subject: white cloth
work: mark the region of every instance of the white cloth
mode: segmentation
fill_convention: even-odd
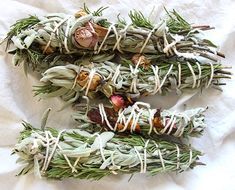
[[[19,165],[15,164],[16,156],[10,156],[12,148],[17,141],[20,130],[22,130],[21,121],[25,120],[31,123],[35,126],[39,126],[42,113],[49,107],[53,108],[52,112],[49,119],[48,126],[54,127],[65,128],[69,126],[74,126],[71,120],[69,113],[70,108],[59,112],[63,102],[56,98],[42,101],[38,101],[38,97],[33,97],[32,89],[32,85],[37,84],[37,80],[31,76],[26,77],[23,72],[22,67],[17,67],[13,66],[11,61],[12,57],[8,55],[4,52],[4,47],[0,47],[0,145],[0,188],[3,190],[8,189],[17,190],[42,189],[46,190],[79,189],[137,189],[159,189],[164,190],[169,189],[180,190],[184,189],[191,190],[203,189],[224,190],[230,190],[235,188],[235,165],[234,163],[235,153],[235,83],[234,78],[226,81],[227,85],[223,87],[223,92],[212,89],[206,90],[193,96],[193,93],[185,95],[180,97],[175,95],[149,97],[145,100],[151,103],[155,106],[165,108],[184,109],[184,104],[188,108],[200,106],[210,106],[207,112],[206,122],[208,126],[203,137],[198,139],[193,139],[191,143],[206,154],[200,160],[206,164],[206,166],[197,167],[193,170],[179,174],[162,174],[152,177],[142,174],[135,175],[130,182],[128,182],[129,176],[119,176],[107,177],[97,182],[93,182],[85,180],[77,180],[69,179],[61,181],[38,179],[32,175],[28,175],[20,177],[15,176],[19,170]],[[131,0],[127,1],[121,0],[90,0],[87,4],[90,9],[94,10],[101,6],[110,6],[104,13],[111,19],[115,19],[117,14],[121,13],[123,17],[126,17],[130,9],[135,9],[140,10],[146,15],[150,14],[153,8],[155,8],[151,18],[159,19],[160,16],[164,14],[163,6],[170,10],[175,9],[179,12],[192,23],[199,24],[209,24],[217,29],[206,33],[214,42],[220,46],[220,50],[226,54],[226,59],[222,62],[227,65],[234,65],[235,55],[235,1],[231,0],[196,0],[177,0],[173,1],[167,0],[160,0],[156,1],[148,0]],[[9,29],[10,25],[18,19],[31,15],[43,15],[48,13],[57,12],[75,13],[79,8],[83,6],[82,2],[75,0],[55,0],[51,1],[45,0],[6,0],[0,2],[0,37],[3,38]]]

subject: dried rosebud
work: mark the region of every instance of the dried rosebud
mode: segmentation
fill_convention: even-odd
[[[114,110],[116,111],[120,110],[120,109],[125,107],[125,102],[123,97],[119,95],[112,95],[110,98],[110,100],[113,105]]]
[[[154,117],[153,122],[153,126],[158,129],[162,129],[164,127],[161,121],[161,118],[159,117]]]
[[[166,118],[166,125],[170,125],[171,127],[172,123],[172,122],[170,118]],[[176,126],[176,123],[174,123],[172,128],[174,129],[178,128]]]
[[[88,111],[87,115],[90,120],[91,121],[97,124],[103,125],[101,124],[103,124],[102,119],[100,113],[98,109],[92,109]]]
[[[89,72],[85,71],[81,71],[78,76],[77,81],[78,84],[83,87],[86,85],[87,85],[89,78]],[[101,83],[101,77],[97,74],[95,74],[91,80],[92,80],[90,86],[89,85],[89,90],[96,90],[97,86]]]
[[[102,117],[101,117],[99,109],[95,108],[96,109],[92,109],[88,111],[87,115],[90,120],[91,121],[95,123],[108,128],[108,126],[105,120],[102,121]],[[104,108],[107,116],[108,122],[109,120],[110,125],[114,127],[117,119],[117,115],[115,115],[115,113],[112,108],[108,108],[106,107]]]
[[[40,47],[43,52],[43,53],[47,54],[51,54],[54,53],[55,50],[50,46],[47,47],[47,49],[45,45],[43,45]]]
[[[143,55],[139,54],[135,54],[132,58],[131,60],[134,65],[137,65],[139,62],[139,66],[141,66],[145,69],[147,69],[150,65],[151,64],[150,61],[151,60],[149,60]]]
[[[84,27],[80,27],[76,29],[74,36],[75,41],[81,46],[86,48],[90,48],[95,46],[96,45],[98,41],[98,37],[95,31],[90,26],[86,26]]]
[[[140,127],[141,126],[137,123],[135,127],[134,132],[139,133],[141,132]],[[119,131],[123,129],[124,127],[124,125],[119,123],[117,125],[117,130]],[[131,131],[131,127],[133,122],[131,119],[129,123],[128,122],[127,130],[130,131]]]
[[[103,38],[105,37],[108,31],[108,29],[99,25],[95,24],[92,24],[93,27],[95,31],[98,36],[98,37]]]
[[[161,111],[159,108],[156,113],[154,115],[154,119],[151,121],[153,121],[153,125],[156,129],[160,129],[160,130],[164,127],[161,120]]]
[[[79,18],[88,14],[82,9],[80,10],[77,12],[76,12],[74,16],[77,18]]]

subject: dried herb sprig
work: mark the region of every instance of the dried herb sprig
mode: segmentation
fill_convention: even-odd
[[[185,59],[189,59],[201,57],[214,61],[218,61],[218,56],[225,56],[216,51],[215,45],[208,40],[200,38],[197,34],[199,29],[204,30],[210,28],[203,26],[198,26],[194,27],[187,23],[176,11],[168,12],[167,18],[154,25],[140,12],[136,11],[131,11],[129,15],[132,21],[129,25],[119,19],[117,24],[109,22],[107,19],[102,17],[102,12],[106,7],[102,7],[93,13],[86,7],[84,7],[83,13],[76,16],[59,13],[51,14],[39,18],[35,17],[19,20],[12,28],[8,34],[7,41],[15,48],[9,52],[16,54],[18,58],[18,62],[23,62],[28,63],[28,60],[33,60],[32,66],[40,66],[39,64],[47,61],[49,56],[64,54],[80,58],[85,55],[89,56],[95,54],[104,53],[113,54],[115,50],[124,53],[143,53],[157,55],[181,57]],[[25,57],[21,50],[35,51],[35,54],[27,54],[32,57]],[[34,55],[41,55],[35,58]]]
[[[147,137],[151,136],[154,137],[159,138],[159,135],[168,135],[178,137],[186,137],[192,136],[197,137],[201,136],[206,125],[204,122],[204,113],[206,109],[202,108],[198,108],[189,110],[182,112],[178,112],[170,110],[151,109],[150,105],[146,103],[142,102],[136,102],[131,106],[126,107],[128,108],[122,108],[118,110],[114,108],[107,107],[102,104],[94,107],[89,107],[88,110],[83,108],[73,114],[73,118],[78,122],[78,126],[84,126],[82,129],[99,131],[103,129],[120,133],[137,133],[143,135]],[[111,99],[117,99],[116,102],[122,101],[122,97],[115,95]],[[89,123],[96,126],[91,127]]]
[[[36,16],[30,15],[29,17],[17,20],[16,23],[11,26],[10,30],[7,34],[7,44],[6,48],[8,48],[10,43],[9,39],[10,39],[15,36],[19,35],[22,31],[23,30],[24,30],[34,25],[35,25],[40,22],[39,18]]]
[[[55,129],[49,128],[42,130],[34,128],[28,123],[24,123],[25,129],[21,133],[20,140],[15,146],[13,152],[19,156],[18,162],[23,163],[24,167],[18,175],[23,175],[32,172],[37,176],[56,179],[74,178],[81,179],[87,179],[98,180],[106,176],[117,174],[122,174],[147,173],[151,175],[155,175],[162,172],[170,172],[174,171],[181,172],[200,164],[197,160],[202,153],[186,145],[169,142],[162,140],[143,139],[139,136],[134,135],[124,136],[119,136],[115,135],[111,132],[107,132],[91,134],[87,132],[74,129],[59,131]]]
[[[184,63],[173,60],[168,62],[163,61],[149,67],[145,68],[139,64],[135,65],[131,63],[116,64],[116,63],[108,61],[101,63],[84,63],[80,62],[79,66],[73,65],[59,66],[51,68],[44,72],[41,80],[41,84],[34,89],[36,95],[41,95],[45,97],[57,97],[61,96],[65,101],[73,102],[79,99],[79,97],[85,96],[94,97],[99,92],[103,92],[108,98],[114,94],[124,94],[132,99],[138,98],[142,96],[167,93],[168,91],[175,90],[180,93],[183,89],[193,89],[213,87],[224,84],[219,82],[221,78],[230,78],[230,73],[224,70],[222,64],[200,64],[193,60]]]

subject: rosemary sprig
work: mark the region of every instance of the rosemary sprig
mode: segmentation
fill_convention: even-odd
[[[192,28],[190,24],[180,15],[176,12],[176,10],[171,11],[173,12],[169,12],[164,6],[165,11],[166,11],[169,18],[167,21],[167,25],[169,29],[170,32],[178,34],[176,33],[182,33],[187,32],[185,33],[189,32]]]
[[[121,28],[121,27],[125,27],[127,24],[126,20],[123,18],[122,19],[120,14],[117,15],[118,23],[117,25]]]
[[[109,7],[103,7],[103,6],[99,8],[95,11],[92,12],[86,5],[84,2],[83,10],[88,14],[92,14],[93,16],[100,17],[103,15],[103,11]],[[103,19],[97,23],[100,24],[98,25],[105,27],[109,27],[110,25],[110,21],[109,23],[107,19]]]
[[[30,15],[29,17],[17,20],[16,23],[11,26],[10,30],[7,34],[6,40],[7,38],[7,44],[6,48],[8,48],[10,41],[10,40],[13,36],[17,36],[21,31],[26,29],[40,22],[39,18],[36,16]]]
[[[103,7],[103,6],[99,8],[95,11],[91,12],[93,11],[90,11],[90,10],[86,5],[84,2],[83,10],[88,14],[92,14],[94,16],[102,16],[103,15],[103,11],[109,7]]]
[[[11,26],[10,30],[7,34],[7,37],[10,38],[15,35],[19,34],[22,30],[27,29],[27,28],[36,24],[41,21],[39,19],[37,16],[30,15],[29,17],[17,20],[16,23]]]
[[[153,28],[153,24],[150,21],[150,20],[145,17],[142,12],[135,10],[131,11],[130,10],[129,16],[131,20],[133,25],[137,27],[142,27],[146,28],[151,29]]]
[[[181,172],[200,164],[197,160],[202,153],[186,145],[169,142],[162,140],[143,139],[142,137],[134,135],[126,136],[117,136],[110,132],[106,132],[93,134],[75,129],[66,130],[61,133],[55,129],[48,128],[44,131],[34,128],[29,124],[25,123],[26,128],[21,134],[19,142],[15,146],[13,152],[19,156],[19,161],[24,163],[24,167],[18,175],[22,175],[32,171],[38,176],[42,176],[48,178],[58,179],[73,178],[98,180],[106,176],[114,174],[132,174],[140,172],[144,173],[146,172],[151,175],[155,175],[162,172],[173,172],[171,171]]]

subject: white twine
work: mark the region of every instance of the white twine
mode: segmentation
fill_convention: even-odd
[[[168,47],[169,44],[167,39],[166,36],[165,32],[163,33],[164,47]],[[164,54],[165,52],[167,56],[174,54],[173,53],[171,49],[172,48],[168,48],[167,50],[166,48]],[[175,47],[174,45],[173,48]],[[163,49],[163,51],[164,51],[164,50]]]
[[[118,36],[116,28],[114,23],[110,25],[106,34],[101,44],[98,49],[97,54],[99,54],[104,44],[108,37],[108,36],[112,29],[113,29],[114,33],[116,37],[116,41],[118,41]]]
[[[153,70],[155,82],[155,87],[154,87],[152,95],[154,95],[154,92],[156,92],[160,86],[160,81],[158,71],[159,73],[159,68],[156,64],[156,66],[151,65],[152,70]],[[161,93],[161,87],[159,90],[159,93]]]
[[[200,86],[200,85],[201,79],[200,81],[201,77],[201,67],[199,63],[197,61],[196,63],[198,67],[198,81],[197,88],[201,87]]]
[[[121,52],[120,46],[120,42],[122,38],[126,33],[127,29],[129,28],[130,24],[128,25],[126,25],[124,29],[119,32],[123,35],[120,35],[113,48],[113,52],[116,48]]]
[[[134,147],[134,149],[138,158],[139,158],[140,164],[140,173],[144,173],[143,170],[144,172],[143,168],[144,170],[144,165],[140,154],[136,147]]]
[[[146,150],[149,142],[149,138],[145,143],[144,150],[144,162],[143,173],[146,173],[147,167],[147,150]]]
[[[60,21],[55,27],[51,33],[49,40],[45,48],[44,48],[43,52],[44,54],[50,45],[52,38],[52,33],[55,33],[61,25],[71,17],[72,16],[67,16],[67,17]]]
[[[156,29],[158,26],[159,28],[159,25],[155,25],[154,27],[149,33],[141,49],[139,53],[142,53],[145,48],[153,33]]]
[[[161,163],[163,170],[164,171],[165,170],[165,166],[164,159],[163,159],[161,151],[157,143],[155,141],[154,143],[157,149],[158,153]]]
[[[212,63],[210,61],[209,63],[211,67],[211,71],[210,78],[206,87],[207,88],[210,86],[214,76],[214,67]]]
[[[115,72],[111,80],[115,85],[116,83],[116,81],[118,77],[120,74],[120,70],[121,64],[119,64],[116,68]]]
[[[178,67],[178,87],[177,85],[178,89],[181,85],[181,64],[179,62]]]
[[[70,23],[72,19],[72,17],[71,17],[67,20],[67,24],[65,32],[64,43],[65,49],[69,54],[70,52],[70,51],[68,47],[68,38],[70,26]]]
[[[173,64],[170,65],[172,66],[170,66],[168,71],[164,77],[159,87],[154,91],[153,92],[152,94],[156,94],[159,90],[160,91],[165,82],[167,78],[167,77],[170,73],[173,68]],[[156,79],[155,82],[156,83],[158,84],[158,82]]]
[[[86,96],[82,96],[82,98],[86,100],[86,110],[85,114],[86,116],[89,110],[90,99]]]
[[[104,160],[102,161],[106,161],[104,153],[102,143],[103,145],[102,139],[98,133],[96,133],[92,136],[97,136],[99,140],[99,147],[102,159]]]
[[[44,171],[46,167],[49,154],[49,148],[50,144],[48,135],[48,131],[45,131],[46,143],[46,153],[43,166],[41,170]]]
[[[63,131],[60,131],[55,141],[54,142],[54,146],[50,154],[50,157],[49,154],[46,158],[45,156],[43,171],[46,171],[53,156],[56,150],[57,145],[58,145],[61,134],[66,130],[61,130]],[[48,143],[49,139],[47,135],[49,134],[47,133],[49,132],[45,133],[47,137],[46,140],[47,141],[47,145],[46,149],[49,149],[50,147],[49,148]],[[46,152],[48,151],[50,150],[46,150]]]
[[[96,67],[95,69],[94,67],[90,69],[87,82],[86,83],[81,89],[81,91],[85,89],[86,89],[85,94],[85,96],[87,96],[92,82],[93,78],[95,75],[96,73],[97,75],[96,71]],[[80,70],[82,70],[81,68]],[[75,79],[76,81],[76,78]]]
[[[188,62],[187,61],[187,65],[190,70],[192,74],[193,80],[192,88],[195,88],[196,84],[196,77],[193,69],[190,63]]]
[[[77,172],[76,168],[74,168],[68,158],[65,154],[61,154],[63,155],[65,159],[72,171],[72,173],[75,172]],[[63,150],[61,146],[60,147],[59,142],[58,140],[57,147],[61,150]],[[48,131],[49,136],[51,136],[51,138],[54,138],[50,131]],[[65,131],[64,129],[61,133],[62,135],[62,132],[66,132]]]
[[[190,153],[189,151],[190,156],[189,157],[189,161],[188,166],[190,166],[192,162],[192,156],[193,158],[192,149],[190,147]]]
[[[110,130],[114,131],[114,129],[109,122],[109,121],[106,114],[104,107],[104,106],[102,103],[98,105],[99,107],[99,111],[101,116],[102,122],[103,124],[104,120],[108,126],[110,129]]]
[[[46,153],[47,151],[49,152],[50,147],[48,146],[48,142],[51,140],[53,140],[54,144],[54,146],[51,151],[50,156],[45,156],[44,164],[42,170],[41,170],[42,172],[46,171],[51,161],[51,159],[52,159],[57,147],[61,150],[62,150],[61,146],[59,144],[59,140],[63,132],[65,132],[65,130],[61,130],[63,131],[60,131],[56,139],[53,136],[50,131],[46,131],[45,133],[46,137],[45,139],[47,143],[46,149]],[[72,165],[69,160],[67,156],[63,154],[63,155],[69,166],[72,170],[72,172],[77,172],[77,171]],[[51,138],[50,140],[48,136],[48,134]]]
[[[176,117],[175,116],[170,126],[170,128],[167,133],[168,135],[172,133],[171,132],[174,126],[176,121]]]
[[[180,163],[180,150],[178,145],[176,143],[177,156],[177,169],[179,169]]]
[[[167,130],[169,126],[173,123],[174,119],[174,111],[173,114],[171,116],[170,121],[169,119],[167,123],[166,124],[166,126],[164,123],[164,128],[159,132],[162,134],[164,134]],[[165,119],[165,121],[166,121],[166,120]]]
[[[139,69],[138,68],[142,60],[140,57],[134,69],[133,68],[130,64],[130,67],[131,73],[133,76],[130,88],[130,91],[133,91],[135,94],[137,91],[137,82]]]

